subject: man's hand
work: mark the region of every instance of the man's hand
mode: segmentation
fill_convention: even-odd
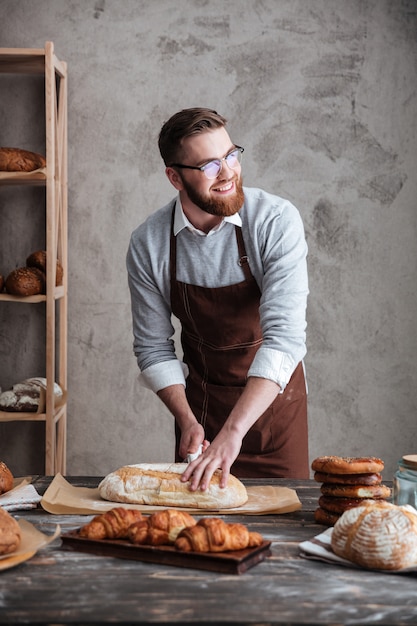
[[[204,437],[204,428],[199,424],[190,407],[185,394],[185,390],[184,386],[179,384],[169,386],[158,391],[158,395],[170,411],[174,416],[181,431],[181,436],[179,448],[179,453],[182,458],[186,460],[187,455],[197,452],[201,443],[203,447],[203,451],[208,447],[209,443]]]
[[[220,487],[225,488],[227,484],[231,466],[237,457],[239,453],[242,443],[241,438],[237,435],[234,436],[221,431],[211,444],[204,449],[202,454],[195,460],[190,462],[180,478],[184,482],[190,480],[190,490],[195,492],[198,488],[204,491],[208,488],[212,475],[219,467],[222,471]]]
[[[190,480],[190,490],[195,491],[199,488],[204,491],[208,488],[212,475],[219,468],[223,471],[220,485],[222,489],[226,487],[231,466],[236,459],[241,449],[243,438],[251,427],[276,397],[280,389],[278,385],[272,381],[266,379],[250,377],[243,392],[222,428],[206,451],[194,461],[190,463],[182,475],[181,481]]]
[[[201,444],[203,452],[210,445],[208,441],[204,439],[204,428],[196,421],[182,430],[179,448],[179,454],[182,459],[186,459],[187,455],[196,453]]]

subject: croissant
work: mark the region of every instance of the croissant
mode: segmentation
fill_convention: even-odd
[[[196,524],[196,520],[187,512],[170,509],[166,509],[152,514],[146,519],[137,522],[131,525],[128,531],[128,537],[131,542],[135,544],[145,545],[167,545],[174,544],[175,540],[180,532],[185,528],[191,527]]]
[[[222,520],[218,518],[202,518],[195,526],[182,530],[175,542],[175,546],[178,550],[188,552],[192,551],[199,552],[222,552],[239,550],[251,547],[255,547],[262,544],[263,538],[259,533],[249,531],[243,524],[235,523],[226,523]]]
[[[80,528],[79,535],[82,537],[94,540],[126,538],[128,529],[133,523],[137,522],[143,518],[142,513],[138,510],[128,509],[121,507],[116,507],[103,514],[97,515],[87,524]]]

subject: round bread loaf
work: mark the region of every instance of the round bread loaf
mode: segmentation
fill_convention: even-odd
[[[9,554],[17,550],[21,541],[21,533],[19,524],[6,510],[0,507],[0,555]]]
[[[2,461],[0,461],[0,494],[3,494],[9,491],[13,488],[13,483],[14,479],[12,473],[6,464]]]
[[[11,390],[8,390],[0,394],[0,410],[11,412],[38,412],[41,396],[41,389],[46,390],[46,378],[40,377],[34,377],[25,380],[20,383],[16,383]],[[56,400],[60,400],[63,396],[63,392],[60,386],[54,382],[54,393]]]
[[[323,483],[331,483],[353,485],[374,485],[381,484],[382,480],[382,475],[378,473],[349,474],[333,474],[321,472],[314,472],[314,480]]]
[[[349,485],[339,484],[323,483],[320,489],[322,494],[327,496],[347,498],[385,499],[389,498],[391,494],[391,489],[387,486],[382,484],[378,485]]]
[[[26,260],[26,267],[34,267],[42,271],[46,276],[46,272],[47,256],[46,251],[41,250],[32,253]],[[56,266],[56,280],[55,282],[56,286],[62,285],[63,279],[63,268],[61,263],[59,259],[57,259]]]
[[[381,459],[374,457],[350,457],[328,456],[323,456],[315,459],[312,463],[311,468],[315,471],[333,474],[347,474],[370,473],[381,473],[384,467],[384,463]]]
[[[209,487],[204,491],[190,491],[188,482],[183,482],[179,479],[187,466],[183,463],[170,463],[150,464],[144,463],[125,466],[107,475],[101,482],[98,487],[100,495],[105,500],[135,504],[145,504],[172,507],[183,507],[195,509],[205,509],[216,510],[239,507],[247,501],[248,497],[245,486],[235,477],[230,474],[226,488],[220,489],[221,470],[217,470],[213,475]]]
[[[22,267],[14,270],[7,276],[5,284],[6,290],[10,295],[24,296],[26,297],[45,293],[45,274],[37,268],[33,267]]]
[[[19,172],[17,171],[27,172],[46,167],[46,159],[40,154],[19,148],[7,147],[0,147],[0,171]]]
[[[30,386],[30,388],[17,390],[8,390],[0,394],[0,410],[10,412],[36,412],[39,405],[39,391]]]
[[[368,501],[362,505],[346,511],[336,523],[332,531],[331,546],[335,554],[361,566],[372,569],[389,570],[396,570],[417,566],[417,511],[409,505],[399,506],[384,501],[374,502]]]

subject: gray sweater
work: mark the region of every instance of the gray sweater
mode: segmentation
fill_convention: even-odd
[[[176,383],[185,384],[186,368],[177,357],[173,340],[174,328],[171,318],[169,256],[172,207],[176,206],[174,232],[177,238],[177,279],[185,283],[208,287],[219,287],[234,284],[245,279],[240,266],[234,224],[225,219],[220,228],[204,236],[188,226],[179,201],[174,199],[152,215],[132,233],[127,256],[128,279],[131,296],[134,342],[134,350],[144,384],[155,391]],[[248,376],[256,376],[273,380],[284,390],[297,364],[305,357],[306,304],[308,292],[307,249],[302,221],[299,212],[289,201],[254,188],[244,188],[245,202],[234,221],[240,222],[251,271],[261,290],[260,315],[263,341],[248,372]]]

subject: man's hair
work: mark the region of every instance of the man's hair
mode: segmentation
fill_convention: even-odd
[[[158,144],[161,156],[166,166],[175,163],[181,150],[182,142],[185,138],[204,132],[226,126],[227,120],[215,111],[207,108],[202,108],[196,107],[181,110],[175,114],[163,125],[159,135]]]

